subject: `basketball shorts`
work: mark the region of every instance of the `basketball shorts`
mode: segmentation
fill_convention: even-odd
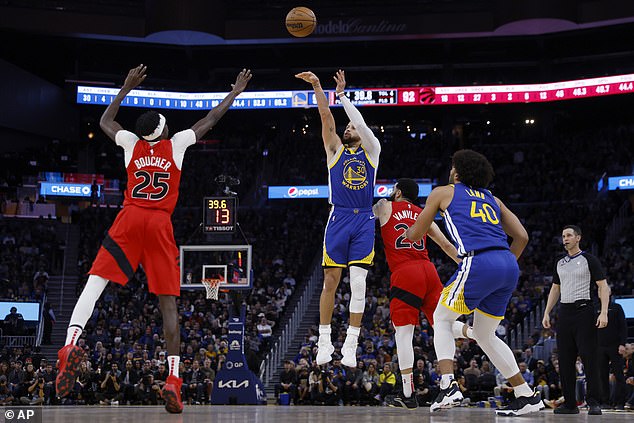
[[[351,265],[369,266],[373,263],[374,251],[375,219],[371,209],[356,209],[337,207],[332,208],[326,227],[324,238],[322,267],[339,267],[344,268]]]
[[[442,304],[457,313],[468,314],[475,310],[490,317],[498,319],[503,319],[509,301],[517,285],[519,276],[519,268],[515,256],[508,250],[490,250],[465,257],[461,263],[458,269],[444,287],[441,297]]]
[[[391,275],[390,286],[390,316],[394,326],[416,325],[420,323],[419,316],[421,309],[432,326],[433,324],[433,314],[438,304],[442,289],[442,285],[434,265],[430,261],[421,260],[399,266]]]
[[[99,276],[124,286],[131,279],[140,263],[147,276],[149,291],[157,295],[165,295],[180,296],[180,271],[178,263],[179,253],[174,238],[170,214],[165,211],[141,208],[134,206],[125,206],[119,213],[105,238],[89,273]]]

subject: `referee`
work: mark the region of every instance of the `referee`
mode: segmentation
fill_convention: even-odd
[[[545,328],[550,328],[550,313],[561,295],[561,305],[557,322],[557,343],[561,383],[565,402],[553,411],[557,414],[578,414],[579,410],[576,404],[575,388],[576,384],[576,356],[581,356],[586,376],[587,388],[586,400],[590,415],[602,415],[599,403],[601,396],[601,385],[599,377],[597,357],[598,353],[597,328],[607,327],[610,291],[602,266],[596,257],[580,249],[581,229],[574,225],[567,225],[562,232],[562,240],[567,254],[556,262],[553,274],[553,284],[550,291],[542,323]],[[596,282],[602,310],[596,320],[591,295],[591,283]]]

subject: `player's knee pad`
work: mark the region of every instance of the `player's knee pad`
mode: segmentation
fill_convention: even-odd
[[[351,313],[363,313],[365,305],[366,283],[366,277],[369,270],[356,266],[351,266],[349,271],[350,275],[350,281],[351,293],[349,309]]]
[[[412,368],[414,363],[414,352],[412,343],[414,331],[414,325],[399,326],[395,326],[395,336],[397,351],[398,362],[400,370]]]

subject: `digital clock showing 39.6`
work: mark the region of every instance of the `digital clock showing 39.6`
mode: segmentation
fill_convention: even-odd
[[[204,197],[203,202],[203,231],[215,233],[220,232],[235,232],[236,221],[237,202],[235,197]]]

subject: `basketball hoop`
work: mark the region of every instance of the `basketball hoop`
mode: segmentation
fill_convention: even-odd
[[[205,286],[206,292],[206,298],[209,299],[218,300],[219,287],[221,280],[213,278],[205,278],[200,281]]]

